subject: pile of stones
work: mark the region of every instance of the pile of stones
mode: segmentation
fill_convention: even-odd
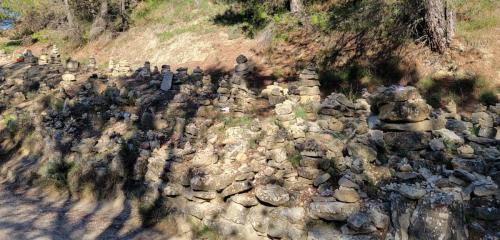
[[[16,108],[38,111],[25,95],[39,82],[51,87],[46,91],[37,90],[43,95],[47,105],[31,124],[44,135],[42,158],[77,166],[81,179],[71,179],[76,191],[90,184],[108,193],[113,189],[126,189],[120,185],[133,180],[135,188],[145,193],[141,199],[145,206],[158,207],[151,210],[187,217],[193,223],[210,227],[224,238],[233,239],[476,239],[498,239],[500,166],[499,134],[500,118],[500,104],[487,107],[479,106],[473,114],[459,114],[451,103],[445,110],[431,109],[415,88],[398,86],[382,87],[354,101],[340,93],[332,93],[321,102],[318,77],[313,67],[308,67],[301,72],[297,95],[283,86],[271,85],[259,95],[267,97],[274,109],[269,116],[260,116],[250,111],[258,97],[248,86],[251,73],[247,58],[240,55],[233,75],[213,80],[198,67],[189,75],[186,68],[181,68],[174,74],[166,64],[157,72],[146,64],[133,76],[128,63],[110,64],[109,78],[104,74],[85,74],[84,69],[68,65],[63,70],[51,60],[41,65],[25,66],[23,78],[19,79],[14,68],[2,68],[3,82],[0,89],[2,107],[13,113]],[[54,75],[59,82],[51,84]],[[76,77],[69,79],[65,74],[72,74]]]
[[[300,103],[304,104],[317,103],[321,102],[321,94],[319,86],[320,86],[319,77],[317,73],[313,64],[309,64],[299,75],[299,85],[298,89],[300,93]]]

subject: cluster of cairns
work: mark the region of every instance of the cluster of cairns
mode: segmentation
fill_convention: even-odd
[[[153,211],[166,212],[216,230],[223,238],[248,239],[494,239],[499,237],[500,206],[500,164],[500,104],[486,107],[480,105],[473,114],[459,114],[452,102],[444,110],[431,108],[415,88],[398,86],[381,87],[372,93],[365,92],[361,98],[353,100],[340,93],[332,93],[324,99],[320,97],[318,76],[312,64],[302,71],[296,86],[270,85],[258,94],[250,86],[251,68],[247,57],[238,56],[233,74],[212,80],[201,68],[195,68],[190,75],[187,68],[180,68],[174,73],[167,64],[157,69],[147,62],[135,72],[125,61],[112,62],[107,72],[86,74],[78,62],[69,59],[64,66],[53,58],[54,52],[40,64],[29,63],[21,80],[8,67],[1,73],[5,83],[0,86],[0,94],[10,100],[28,92],[27,82],[45,84],[50,91],[40,93],[54,98],[32,123],[45,138],[43,142],[44,154],[50,154],[53,165],[62,162],[79,166],[81,179],[69,178],[75,191],[94,183],[104,194],[120,188],[127,178],[145,190],[141,198],[145,206],[157,206]],[[274,110],[269,117],[257,117],[252,110],[259,97],[266,97]],[[88,69],[98,70],[95,61],[89,61]],[[3,108],[18,106],[9,100]],[[25,98],[16,100],[16,104],[29,101]],[[76,80],[88,75],[86,82]]]
[[[255,108],[254,104],[255,104],[256,95],[254,91],[249,88],[248,84],[248,80],[249,74],[251,70],[249,65],[248,60],[245,56],[241,55],[236,58],[237,63],[233,74],[231,77],[227,75],[220,80],[219,85],[217,92],[219,95],[215,104],[228,111],[230,110],[236,112],[243,113],[247,113],[251,111]]]

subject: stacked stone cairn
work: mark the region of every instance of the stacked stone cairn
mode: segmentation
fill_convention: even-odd
[[[445,118],[430,119],[430,114],[432,109],[421,96],[416,88],[412,87],[391,86],[389,87],[381,87],[369,98],[372,110],[378,117],[379,123],[375,120],[372,127],[384,130],[384,140],[392,146],[403,151],[414,151],[426,148],[431,138],[431,131],[441,131],[445,126]]]
[[[38,60],[33,54],[31,50],[29,49],[27,49],[23,55],[24,59],[24,62],[29,64],[32,65],[37,64]]]
[[[58,48],[55,44],[54,46],[53,44],[50,57],[50,63],[55,64],[61,64],[60,53]]]
[[[46,53],[42,53],[44,54],[41,54],[38,60],[38,64],[41,65],[45,65],[49,64],[49,55],[46,54]]]
[[[268,99],[270,106],[274,106],[286,100],[288,93],[288,89],[280,87],[278,83],[276,82],[271,85],[268,86],[262,91],[260,96]]]
[[[188,68],[184,67],[181,67],[176,70],[176,74],[174,76],[174,80],[173,84],[178,88],[178,86],[184,83],[189,79]]]
[[[227,109],[231,103],[232,99],[231,98],[230,85],[229,76],[225,76],[220,79],[219,84],[217,91],[218,96],[217,99],[217,106],[222,109]]]
[[[309,64],[299,75],[299,86],[298,90],[300,91],[300,104],[307,104],[311,103],[315,104],[321,102],[321,93],[319,88],[320,84],[318,75],[313,64]]]
[[[108,67],[108,71],[110,72],[112,77],[131,77],[133,74],[133,72],[127,60],[120,60],[117,64],[114,60],[110,60],[109,63]]]
[[[248,59],[243,55],[239,55],[236,60],[237,64],[233,75],[231,79],[231,97],[234,101],[235,104],[234,109],[237,112],[247,112],[251,111],[254,107],[256,95],[252,90],[248,88],[248,75],[250,71],[248,64]]]
[[[138,70],[136,74],[135,79],[137,81],[147,81],[151,80],[152,74],[151,70],[151,66],[150,62],[145,62],[143,67],[139,69]]]
[[[191,76],[193,80],[197,82],[202,80],[204,75],[204,73],[202,69],[198,66],[194,69],[193,68],[193,72]]]
[[[161,72],[162,76],[162,81],[160,87],[161,90],[164,91],[169,91],[172,87],[174,76],[173,72],[171,72],[170,67],[169,65],[163,65],[162,68]]]
[[[16,103],[37,113],[31,124],[46,137],[40,142],[45,156],[54,156],[55,161],[77,161],[84,176],[93,176],[76,187],[83,189],[84,184],[99,184],[98,191],[110,194],[113,188],[123,189],[124,179],[132,177],[144,191],[144,207],[159,203],[152,211],[173,210],[168,212],[175,221],[182,219],[214,230],[224,239],[353,239],[498,239],[500,167],[498,163],[500,156],[498,133],[500,121],[500,105],[478,106],[472,114],[458,114],[452,104],[443,111],[432,110],[414,88],[393,86],[381,88],[354,101],[340,93],[332,93],[320,104],[317,119],[303,116],[301,96],[300,92],[287,95],[282,88],[284,99],[275,103],[275,115],[258,117],[253,113],[230,112],[221,120],[213,108],[220,106],[234,107],[245,86],[231,77],[221,79],[216,97],[213,92],[214,86],[208,76],[203,77],[201,85],[190,82],[179,84],[177,89],[162,92],[142,82],[92,78],[68,84],[75,94],[62,95],[49,91],[36,90],[36,83],[56,79],[53,89],[63,88],[61,72],[49,71],[56,63],[20,69],[6,65],[0,70],[5,80],[0,86],[1,108],[21,120],[21,109]],[[46,108],[39,114],[24,95],[33,91],[65,103],[62,108]],[[124,165],[123,150],[137,152],[139,156],[132,170]],[[135,102],[119,100],[127,95],[126,84],[134,84],[133,94]],[[304,86],[315,86],[315,78],[309,68]],[[30,180],[8,172],[19,185]],[[18,145],[5,142],[1,145],[9,151]],[[197,238],[186,231],[179,231],[185,239]],[[105,121],[98,134],[91,132]],[[62,155],[57,145],[70,150]],[[20,70],[25,72],[23,82],[18,78]],[[170,72],[164,67],[161,74]]]
[[[87,67],[87,71],[92,72],[96,71],[97,69],[97,62],[95,58],[89,58],[88,61]]]

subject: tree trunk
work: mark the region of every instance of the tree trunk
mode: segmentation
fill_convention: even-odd
[[[434,50],[443,53],[449,47],[454,36],[455,26],[455,17],[449,0],[424,0],[425,12],[425,20],[427,27],[427,33],[430,47]]]
[[[83,41],[81,33],[79,29],[79,27],[76,21],[70,5],[68,0],[64,0],[64,6],[68,23],[68,35],[71,40],[76,44],[80,45]]]
[[[95,39],[99,36],[107,29],[108,25],[108,0],[103,0],[100,7],[99,13],[96,17],[91,27],[89,35],[91,40]]]
[[[302,12],[304,7],[302,1],[303,0],[291,0],[290,3],[290,10],[293,14],[294,13]]]

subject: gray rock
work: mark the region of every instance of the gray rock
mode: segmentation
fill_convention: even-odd
[[[222,195],[224,198],[232,195],[246,191],[252,188],[253,187],[251,183],[247,181],[243,181],[239,182],[234,182],[226,188],[223,190]]]
[[[331,175],[328,173],[324,173],[326,174],[323,174],[319,176],[314,180],[313,185],[317,187],[321,184],[325,183],[327,181],[331,178]]]
[[[213,145],[209,144],[205,149],[197,151],[193,158],[192,163],[193,166],[196,167],[208,166],[214,164],[218,161],[218,157],[215,153],[215,149],[214,149]]]
[[[412,185],[400,185],[398,189],[399,192],[404,196],[408,198],[413,200],[417,200],[420,199],[426,195],[426,190],[422,188]]]
[[[278,185],[273,184],[269,184],[264,186],[261,185],[256,188],[255,194],[256,196],[259,200],[272,205],[274,206],[278,206],[286,204],[290,199],[290,197],[287,191],[282,187]]]
[[[361,206],[359,202],[355,203],[331,202],[312,202],[309,206],[309,213],[311,217],[315,219],[319,219],[339,221],[346,221],[348,217],[354,214],[360,210]]]
[[[241,205],[233,202],[229,202],[228,207],[227,205],[226,209],[222,215],[222,217],[226,219],[235,223],[241,224],[245,224],[246,223],[247,215],[249,211],[248,209]]]
[[[439,129],[441,130],[436,130],[432,132],[433,134],[434,135],[441,138],[454,144],[464,144],[464,139],[452,131],[451,131],[447,129]]]
[[[250,207],[258,205],[259,203],[258,201],[253,194],[247,193],[243,193],[245,194],[237,194],[230,197],[230,200],[234,202],[242,205],[246,207]]]
[[[358,202],[360,199],[358,192],[354,189],[340,186],[334,193],[334,197],[338,200],[342,202],[351,203]]]
[[[445,146],[442,139],[434,138],[436,139],[432,139],[429,143],[430,148],[434,151],[441,151],[445,149]]]
[[[384,132],[384,140],[387,146],[396,151],[406,151],[421,150],[427,148],[431,137],[429,133],[419,132]]]
[[[467,239],[467,232],[464,213],[463,204],[461,199],[456,199],[452,194],[446,193],[431,193],[419,202],[419,203],[412,215],[408,231],[409,233],[409,239],[452,239],[463,240]]]

